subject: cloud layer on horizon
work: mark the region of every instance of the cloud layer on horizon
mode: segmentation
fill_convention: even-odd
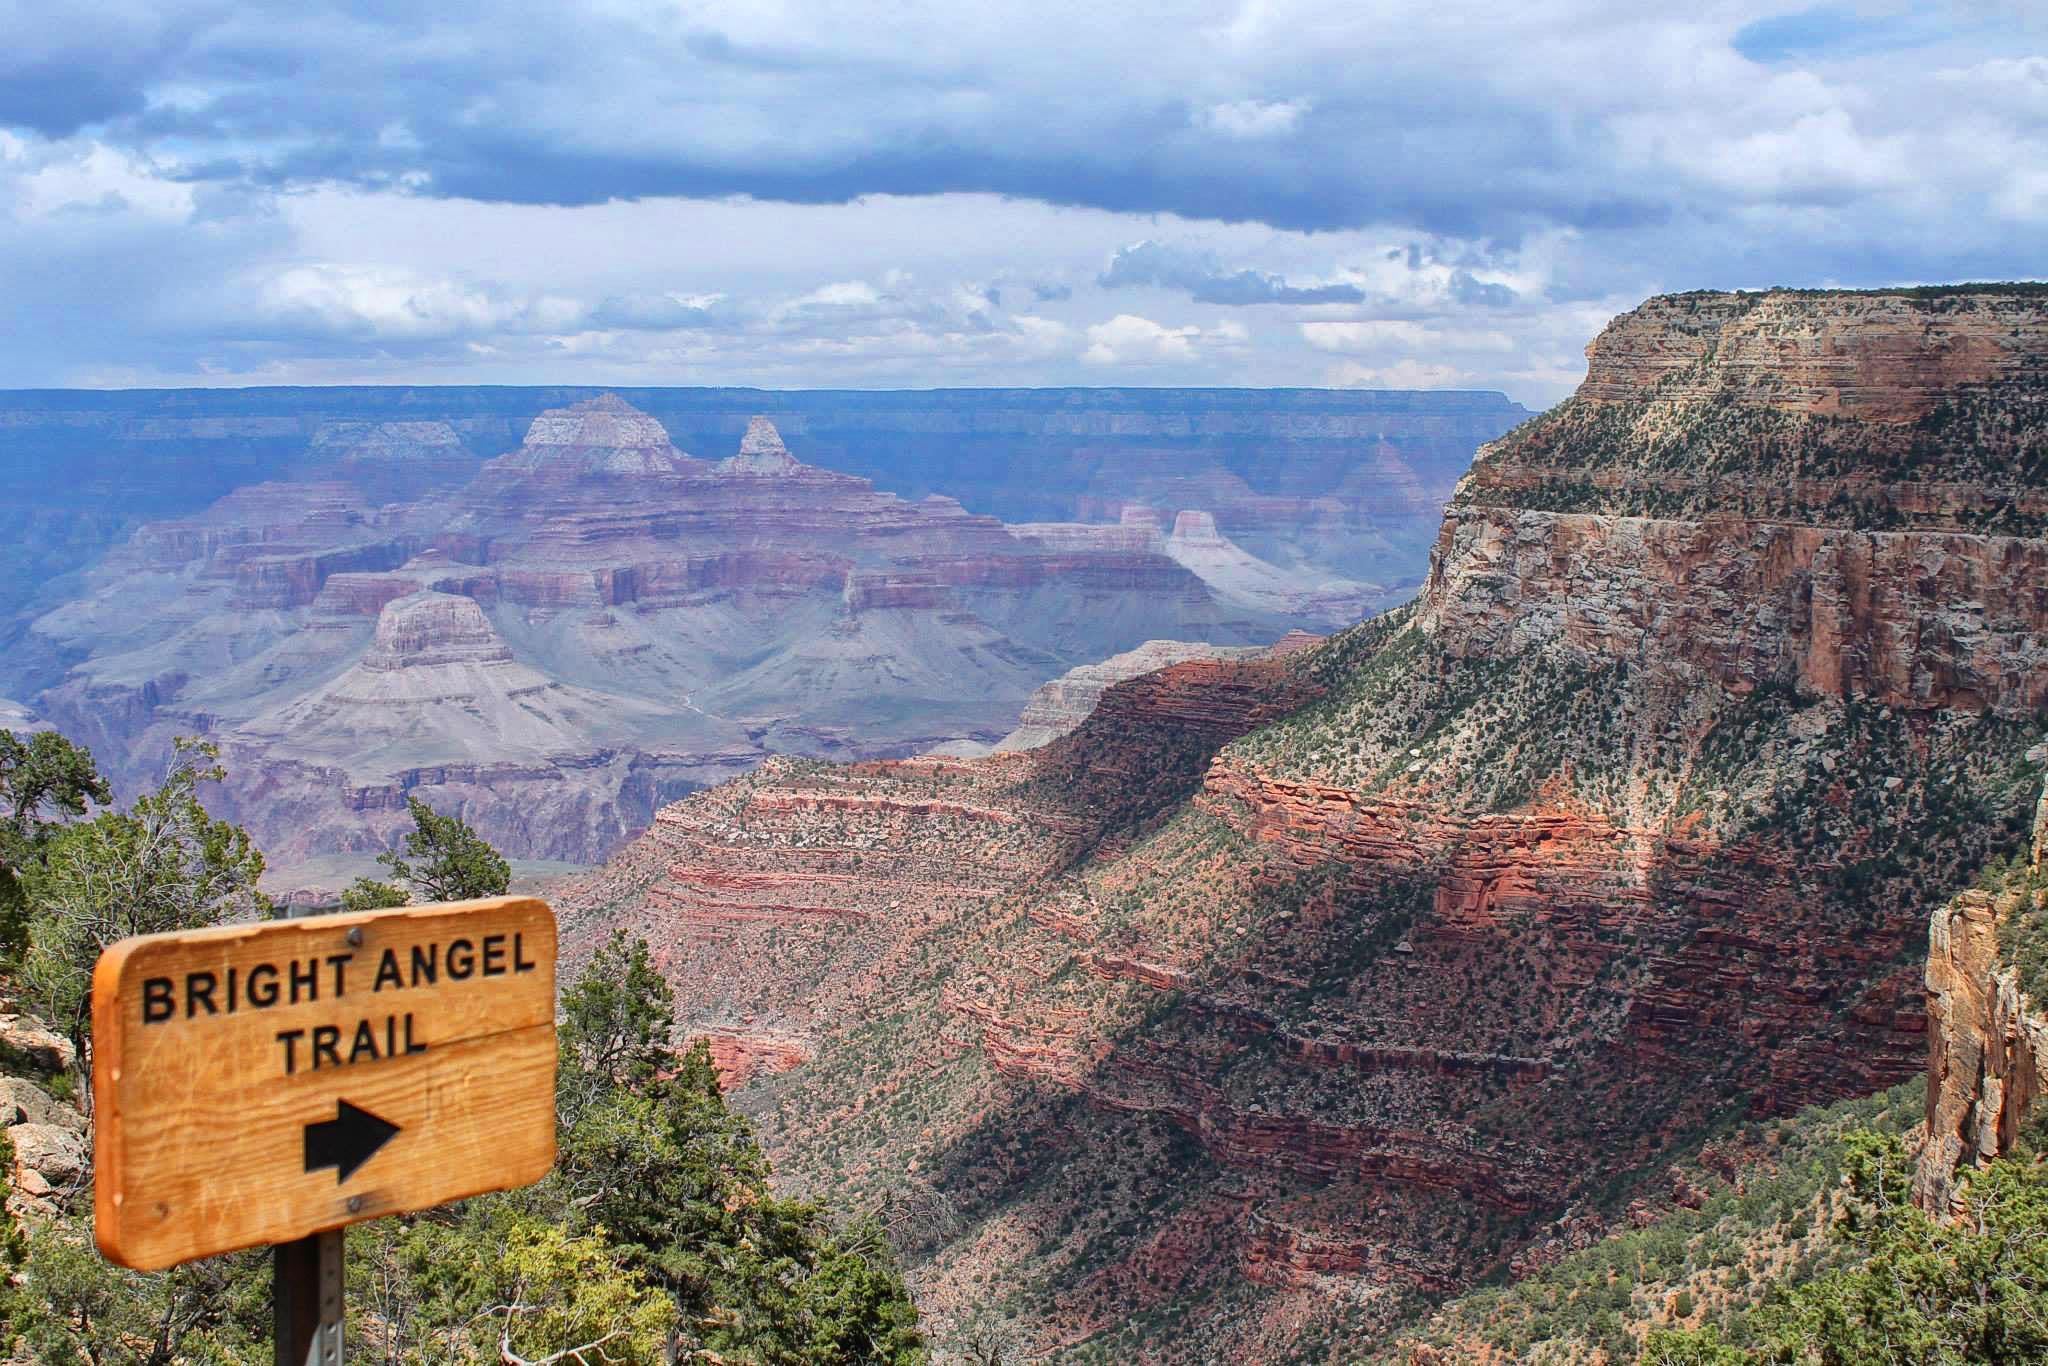
[[[804,384],[1425,382],[1494,387],[1539,404],[1570,388],[1578,349],[1603,318],[1657,289],[2032,277],[2048,225],[2048,27],[2025,0],[1788,5],[1712,0],[1676,18],[1629,0],[1535,0],[1511,10],[1474,0],[1246,0],[1188,5],[1176,18],[1056,0],[1034,6],[598,4],[369,4],[110,3],[71,18],[0,0],[0,284],[23,323],[0,353],[0,384],[382,379]]]

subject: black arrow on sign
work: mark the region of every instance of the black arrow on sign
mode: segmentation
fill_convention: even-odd
[[[336,1119],[308,1124],[304,1130],[305,1171],[309,1173],[325,1167],[337,1167],[337,1185],[344,1183],[394,1136],[400,1132],[400,1127],[342,1100],[337,1100]]]

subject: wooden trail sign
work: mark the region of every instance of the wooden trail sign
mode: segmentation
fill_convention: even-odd
[[[230,926],[125,939],[102,954],[93,978],[96,1239],[108,1259],[145,1271],[253,1245],[285,1242],[360,1221],[535,1182],[555,1158],[555,923],[546,902],[521,896],[494,899]]]

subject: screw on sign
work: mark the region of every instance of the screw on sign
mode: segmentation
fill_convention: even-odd
[[[250,1246],[276,1245],[278,1363],[326,1366],[341,1362],[341,1231],[347,1224],[537,1182],[555,1161],[555,922],[549,906],[534,898],[503,898],[232,926],[124,939],[101,955],[93,979],[96,1241],[108,1259],[144,1271]]]

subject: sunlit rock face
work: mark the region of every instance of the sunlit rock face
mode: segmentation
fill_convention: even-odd
[[[1925,978],[1929,1016],[1926,1127],[1912,1186],[1915,1202],[1938,1218],[1961,1215],[1958,1174],[2010,1155],[2021,1146],[2023,1127],[2040,1118],[2039,1108],[2048,1094],[2048,1002],[2031,995],[2015,960],[2015,940],[2040,933],[2041,906],[2048,897],[2038,886],[2048,848],[2048,787],[2036,807],[2028,853],[2034,878],[2021,885],[1998,890],[1971,888],[1936,910],[1931,918]]]
[[[725,473],[769,476],[789,474],[801,469],[799,464],[787,449],[774,425],[765,417],[757,415],[751,419],[741,442],[738,454],[721,463],[720,467]]]
[[[1024,752],[828,767],[776,765],[667,808],[649,833],[562,898],[575,944],[627,923],[658,946],[690,1029],[720,1040],[781,1173],[902,1212],[903,1250],[937,1322],[964,1320],[993,1298],[1014,1312],[1029,1349],[1162,1361],[1280,1361],[1396,1323],[1422,1294],[1471,1285],[1583,1215],[1589,1200],[1733,1115],[1771,1115],[1892,1085],[1927,1065],[1927,915],[1992,855],[2023,842],[2040,793],[2043,693],[2044,293],[1987,289],[1881,295],[1680,296],[1652,301],[1602,334],[1583,393],[1482,451],[1444,516],[1424,591],[1410,609],[1254,659],[1191,659],[1103,686],[1078,728]],[[1134,514],[1089,534],[1215,558],[1226,526]],[[1069,552],[1084,536],[1032,529]]]

